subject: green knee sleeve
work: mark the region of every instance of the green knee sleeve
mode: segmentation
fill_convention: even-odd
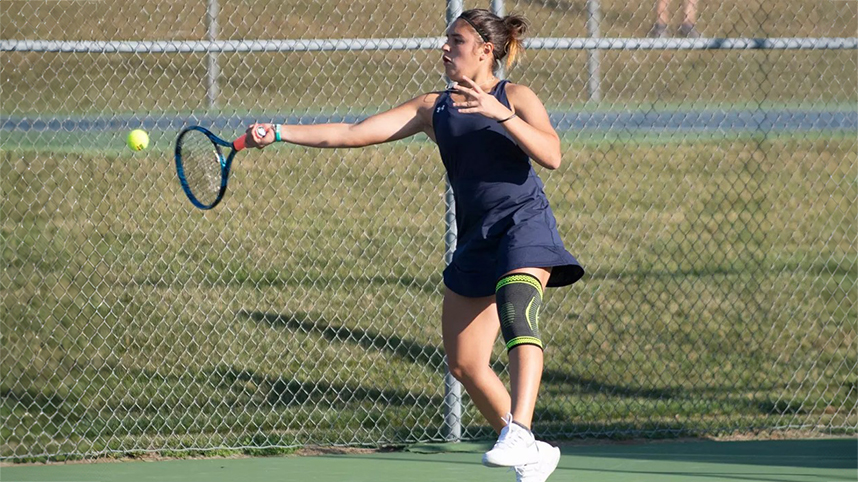
[[[540,281],[534,276],[522,273],[517,273],[502,277],[498,282],[496,288],[496,301],[502,332],[508,351],[517,345],[528,344],[544,347],[538,333],[538,316],[542,301],[543,290]]]

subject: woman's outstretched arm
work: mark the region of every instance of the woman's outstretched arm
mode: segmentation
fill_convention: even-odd
[[[423,132],[431,136],[431,114],[437,94],[431,93],[422,95],[389,110],[372,116],[353,124],[345,123],[334,123],[307,125],[280,125],[280,140],[299,145],[322,148],[335,148],[362,147],[402,139]],[[264,147],[275,142],[276,136],[276,124],[254,124],[248,128],[247,133],[252,142],[248,142],[248,147]],[[259,136],[256,126],[264,126],[265,136]]]

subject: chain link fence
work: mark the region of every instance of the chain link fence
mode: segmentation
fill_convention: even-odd
[[[309,445],[377,445],[489,437],[490,429],[463,393],[459,433],[451,429],[439,324],[445,247],[445,176],[435,146],[425,137],[359,150],[316,150],[284,145],[240,157],[224,202],[210,213],[196,210],[184,199],[172,166],[172,142],[182,125],[205,124],[228,138],[255,120],[302,123],[361,118],[446,85],[438,49],[446,25],[444,5],[417,1],[227,1],[1,0],[0,10],[0,144],[3,271],[0,275],[0,409],[2,416],[0,460],[116,453],[290,447]],[[576,286],[548,291],[543,319],[547,362],[534,427],[543,439],[695,436],[799,430],[803,434],[855,433],[858,428],[858,252],[858,75],[856,2],[795,0],[698,2],[693,33],[678,28],[690,15],[675,1],[660,32],[654,2],[510,0],[492,7],[522,14],[531,21],[529,49],[520,65],[505,76],[531,87],[543,100],[563,141],[563,167],[540,172],[565,242],[589,272]],[[128,130],[146,128],[153,139],[149,150],[132,154],[123,144]],[[505,355],[499,342],[493,366],[505,380]]]

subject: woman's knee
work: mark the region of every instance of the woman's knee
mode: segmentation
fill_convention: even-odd
[[[448,369],[453,377],[463,383],[479,380],[487,370],[490,371],[490,367],[486,364],[480,363],[475,361],[452,358],[453,359],[447,358]]]

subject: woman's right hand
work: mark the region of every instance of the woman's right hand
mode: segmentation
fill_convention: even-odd
[[[246,130],[246,147],[253,147],[261,149],[275,142],[275,125],[267,123],[254,123]],[[264,135],[259,135],[263,133],[264,131]]]

